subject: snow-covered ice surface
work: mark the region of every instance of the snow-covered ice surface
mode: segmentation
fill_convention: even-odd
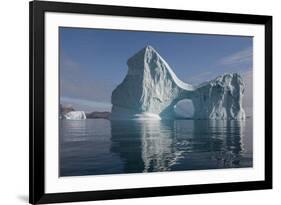
[[[198,119],[245,119],[245,113],[242,107],[242,100],[244,89],[244,84],[240,75],[236,74],[226,74],[218,77],[214,80],[204,83],[198,86],[194,86],[183,82],[176,76],[172,69],[164,59],[159,55],[155,49],[150,46],[146,46],[127,61],[128,69],[127,75],[121,84],[116,87],[112,94],[111,100],[113,105],[111,119],[145,119],[151,117],[155,119],[175,118],[174,108],[178,102],[184,99],[191,99],[194,105],[194,114],[193,118]]]
[[[86,115],[85,115],[84,111],[71,111],[63,115],[63,119],[72,120],[84,120],[86,119]]]

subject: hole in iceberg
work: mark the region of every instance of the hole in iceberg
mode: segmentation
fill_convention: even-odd
[[[194,112],[194,106],[192,100],[186,99],[182,100],[181,100],[174,106],[174,110],[176,117],[183,118],[193,118]]]

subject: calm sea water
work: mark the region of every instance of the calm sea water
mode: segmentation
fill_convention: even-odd
[[[127,173],[153,172],[166,171],[194,170],[228,168],[252,167],[253,162],[252,157],[252,120],[240,121],[194,120],[150,121],[111,121],[103,119],[89,119],[80,121],[60,120],[60,176],[72,176]]]

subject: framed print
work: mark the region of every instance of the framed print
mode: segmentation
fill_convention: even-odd
[[[161,9],[112,6],[86,4],[32,1],[30,7],[30,203],[35,204],[175,195],[265,189],[272,189],[272,16]]]

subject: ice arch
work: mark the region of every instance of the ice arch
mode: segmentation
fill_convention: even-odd
[[[192,100],[194,107],[194,113],[193,118],[198,119],[236,119],[240,120],[245,118],[245,113],[242,107],[242,99],[244,91],[244,84],[240,75],[236,74],[227,74],[220,76],[213,80],[202,84],[198,86],[194,86],[183,82],[178,78],[164,59],[150,46],[146,46],[127,61],[128,68],[128,72],[122,83],[116,87],[112,93],[111,101],[113,105],[111,119],[146,119],[147,117],[156,119],[175,118],[174,106],[181,100],[188,99]]]

